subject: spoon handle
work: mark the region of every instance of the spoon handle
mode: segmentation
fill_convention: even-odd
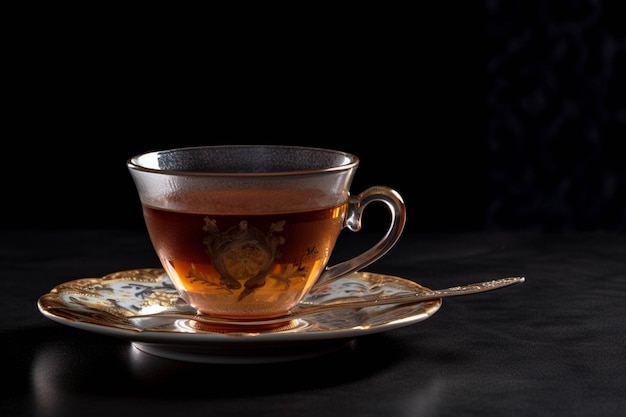
[[[309,314],[337,309],[369,307],[396,304],[400,305],[416,303],[450,297],[486,292],[524,282],[525,277],[509,277],[442,289],[397,295],[381,296],[374,298],[360,299],[347,301],[343,300],[320,304],[305,304],[286,315],[276,318],[247,321],[237,321],[204,316],[195,313],[175,312],[165,312],[152,314],[131,316],[126,318],[135,321],[156,318],[167,318],[190,319],[200,322],[212,324],[221,324],[249,326],[273,324],[295,319]]]
[[[340,300],[319,304],[303,304],[307,307],[302,307],[296,310],[298,313],[306,309],[307,312],[312,312],[316,310],[324,310],[331,307],[336,308],[354,308],[393,304],[409,304],[456,296],[466,295],[490,291],[520,283],[524,281],[525,277],[511,277],[504,278],[442,289],[390,295],[386,296],[378,296],[374,298],[368,298],[345,301],[345,298]]]

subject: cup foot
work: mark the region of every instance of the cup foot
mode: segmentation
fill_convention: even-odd
[[[264,333],[286,331],[294,328],[298,326],[298,320],[287,320],[274,323],[264,324],[257,324],[235,323],[231,324],[227,323],[211,323],[209,317],[207,320],[201,322],[193,319],[189,321],[189,326],[197,330],[219,333]]]

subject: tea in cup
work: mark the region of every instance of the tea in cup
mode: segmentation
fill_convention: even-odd
[[[201,315],[239,321],[266,319],[285,316],[314,288],[366,267],[384,255],[400,238],[406,219],[405,203],[397,191],[385,186],[372,186],[356,196],[350,193],[350,187],[360,160],[355,155],[335,150],[308,147],[269,145],[227,145],[181,148],[146,152],[128,159],[127,165],[138,192],[148,233],[161,263],[181,297]],[[344,228],[360,231],[362,211],[372,202],[383,202],[389,209],[390,219],[387,233],[374,245],[359,255],[330,267],[328,263],[338,238]]]

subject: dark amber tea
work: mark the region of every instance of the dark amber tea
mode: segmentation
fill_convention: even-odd
[[[343,226],[347,203],[336,206],[305,210],[300,207],[305,203],[309,206],[313,200],[323,201],[320,194],[304,190],[293,190],[289,193],[267,190],[239,191],[190,192],[167,202],[170,207],[187,207],[183,210],[162,209],[144,205],[144,216],[151,239],[164,267],[183,298],[196,309],[205,314],[236,319],[244,312],[248,318],[277,316],[283,315],[306,294],[326,266],[338,235]]]

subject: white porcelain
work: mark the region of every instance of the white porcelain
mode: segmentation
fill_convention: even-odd
[[[201,363],[264,363],[308,358],[351,346],[357,337],[386,331],[418,323],[428,318],[438,311],[442,303],[441,299],[408,305],[391,305],[318,312],[287,323],[281,327],[264,331],[242,329],[226,330],[205,327],[190,319],[157,320],[155,327],[141,328],[129,321],[127,317],[169,311],[194,312],[179,296],[163,269],[138,269],[112,273],[100,278],[84,278],[60,284],[39,298],[37,305],[43,315],[61,324],[130,341],[140,351],[164,358]],[[398,277],[367,272],[356,272],[312,291],[302,303],[325,303],[347,297],[368,297],[426,291],[431,291],[412,281]]]

